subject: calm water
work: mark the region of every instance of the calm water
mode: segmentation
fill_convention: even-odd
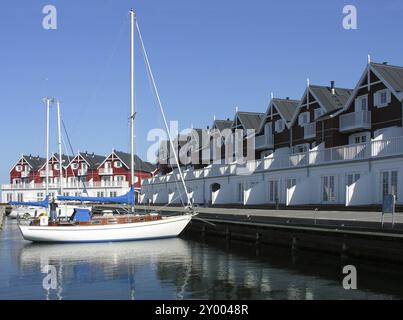
[[[38,245],[23,241],[15,221],[8,220],[0,234],[0,299],[399,299],[403,297],[403,274],[402,267],[370,263],[355,263],[358,270],[358,284],[359,290],[347,291],[342,288],[342,266],[352,261],[342,261],[337,257],[306,253],[293,254],[287,249],[266,247],[257,252],[254,247],[234,244],[226,245],[222,241],[202,242],[198,239],[176,239],[126,243],[92,244]],[[45,265],[55,266],[57,288],[45,290],[42,284],[46,274],[40,272]]]

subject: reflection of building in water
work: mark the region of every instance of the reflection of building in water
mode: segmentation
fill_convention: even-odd
[[[376,271],[358,267],[360,271],[360,290],[343,290],[342,283],[341,262],[339,258],[304,253],[295,258],[288,249],[271,248],[267,249],[261,248],[262,258],[256,258],[254,246],[243,249],[233,246],[229,249],[223,244],[208,244],[176,239],[141,242],[102,244],[29,245],[20,249],[19,260],[21,271],[16,285],[27,287],[26,278],[35,284],[35,292],[39,291],[40,297],[46,297],[48,292],[40,287],[45,275],[40,272],[42,266],[49,264],[54,265],[58,271],[58,289],[49,292],[49,298],[102,299],[231,299],[346,299],[388,298],[392,297],[365,291],[364,284],[378,292],[402,292],[402,280],[394,275],[386,282],[385,278],[373,279]]]
[[[186,283],[184,299],[305,299],[309,300],[316,299],[343,299],[384,298],[382,294],[374,294],[364,291],[344,290],[342,286],[342,276],[339,258],[330,257],[322,266],[315,261],[321,260],[315,255],[315,260],[308,259],[298,264],[293,264],[291,255],[289,250],[282,250],[278,253],[272,252],[270,257],[265,260],[252,255],[253,249],[247,254],[238,254],[230,252],[225,252],[205,244],[192,243],[192,250],[190,251],[191,271],[187,272],[187,266],[178,264],[176,268],[169,268],[167,264],[158,264],[158,277],[162,283],[173,281],[178,291]]]

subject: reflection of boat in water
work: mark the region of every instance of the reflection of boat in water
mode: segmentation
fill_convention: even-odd
[[[20,259],[21,265],[31,265],[37,263],[50,263],[83,262],[93,263],[98,261],[103,264],[111,263],[116,264],[124,264],[126,261],[134,264],[148,260],[159,260],[172,257],[176,260],[181,259],[186,259],[190,257],[190,248],[187,242],[178,238],[147,241],[139,241],[135,244],[128,242],[98,243],[76,244],[29,244],[21,248]]]
[[[29,278],[33,274],[39,274],[39,279],[34,282],[41,283],[47,277],[53,276],[54,286],[44,287],[41,293],[47,299],[67,299],[71,298],[78,299],[120,299],[151,298],[156,294],[153,285],[159,277],[160,266],[174,274],[184,266],[191,267],[191,249],[188,242],[178,238],[173,239],[140,241],[135,244],[127,242],[76,244],[31,244],[23,246],[18,256],[21,273]],[[168,281],[175,285],[174,279]]]

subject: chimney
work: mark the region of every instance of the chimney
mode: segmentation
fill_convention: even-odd
[[[331,90],[332,95],[335,95],[335,81],[331,81],[331,88],[330,86]]]

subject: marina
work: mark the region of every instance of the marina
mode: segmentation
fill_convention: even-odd
[[[0,137],[2,142],[0,201],[0,300],[233,300],[245,302],[242,309],[246,316],[250,300],[403,300],[403,62],[390,48],[400,53],[400,43],[372,48],[365,37],[376,35],[369,22],[351,39],[327,28],[337,19],[327,11],[331,8],[344,13],[343,31],[358,25],[355,5],[340,8],[334,4],[302,6],[299,2],[291,7],[273,3],[237,4],[211,1],[183,6],[182,0],[156,3],[139,3],[135,9],[128,0],[94,6],[86,4],[48,4],[42,8],[42,30],[31,31],[39,9],[29,3],[22,22],[5,37],[5,86]],[[162,302],[152,314],[188,317],[195,311],[188,306],[172,307]],[[330,24],[321,28],[306,19],[305,10],[314,16],[322,10],[320,19]],[[225,316],[227,307],[211,304],[206,309]],[[351,49],[344,56],[331,46],[340,43]],[[312,49],[312,39],[320,39],[324,44],[320,51]],[[397,5],[386,14],[396,17],[390,21],[400,22]],[[15,15],[14,4],[9,3],[6,22]],[[399,27],[379,31],[390,38]],[[16,43],[31,49],[27,55]]]
[[[328,299],[399,299],[403,297],[401,270],[399,265],[371,261],[348,259],[333,255],[293,250],[277,246],[262,246],[257,252],[254,245],[236,241],[229,243],[208,236],[203,240],[198,236],[186,233],[179,238],[141,242],[135,242],[84,244],[34,244],[23,241],[15,220],[7,219],[0,236],[0,262],[2,266],[0,277],[0,299],[36,299],[40,300],[77,299],[164,299],[168,300],[195,299],[288,299],[295,300]],[[342,267],[349,263],[355,264],[359,273],[358,290],[345,290],[341,283],[343,278]],[[42,284],[46,274],[43,268],[48,265],[54,266],[57,276],[57,284],[55,288],[44,288]]]

